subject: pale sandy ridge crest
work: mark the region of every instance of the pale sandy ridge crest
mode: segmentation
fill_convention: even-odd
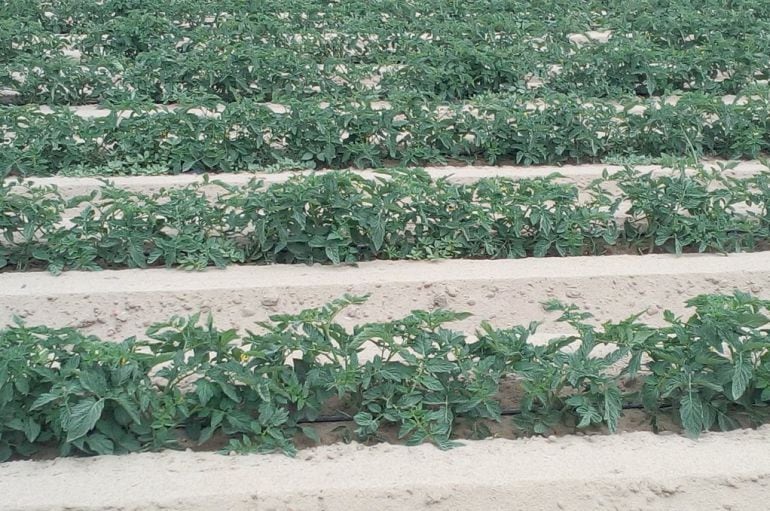
[[[541,332],[564,332],[564,325],[554,321],[558,314],[545,314],[541,303],[554,298],[583,307],[602,321],[623,319],[632,314],[646,311],[643,319],[652,324],[661,324],[663,308],[686,315],[685,300],[701,293],[731,293],[735,288],[770,300],[770,258],[766,252],[725,255],[712,254],[676,256],[670,255],[532,258],[512,260],[375,261],[352,266],[306,265],[237,266],[194,272],[173,269],[109,270],[98,272],[66,272],[58,277],[42,272],[0,274],[0,325],[9,324],[16,315],[31,325],[72,326],[101,337],[118,340],[133,334],[141,336],[150,324],[169,319],[172,315],[213,314],[219,328],[253,328],[273,314],[298,312],[303,309],[320,306],[347,293],[372,295],[365,304],[348,308],[337,318],[344,326],[401,318],[416,309],[446,308],[473,313],[470,318],[452,323],[452,327],[472,334],[482,320],[489,320],[498,328],[544,320]]]
[[[423,509],[476,511],[503,510],[549,511],[554,510],[722,510],[765,511],[770,494],[770,426],[758,429],[706,435],[695,441],[676,435],[661,436],[643,432],[598,436],[471,441],[452,451],[441,451],[430,445],[408,447],[383,444],[371,447],[340,444],[304,450],[294,459],[279,455],[222,456],[214,453],[170,452],[35,462],[12,462],[0,465],[0,494],[6,511],[111,510],[146,510],[185,511],[212,510],[249,511],[257,509],[284,510],[397,511]]]
[[[573,183],[583,190],[593,181],[601,177],[605,169],[610,175],[623,170],[624,166],[607,164],[580,164],[576,165],[496,166],[479,165],[467,166],[431,166],[421,167],[434,179],[446,178],[453,183],[469,184],[484,178],[497,178],[522,179],[543,178],[552,174],[561,174],[563,182]],[[56,186],[64,197],[68,198],[87,194],[102,187],[105,179],[122,189],[140,193],[152,193],[164,188],[178,188],[204,182],[205,176],[200,174],[179,174],[175,175],[143,176],[67,177],[27,177],[24,182],[40,186]],[[333,171],[327,170],[314,171],[289,171],[277,173],[255,172],[208,174],[208,179],[220,181],[229,185],[243,186],[253,179],[264,181],[265,186],[284,182],[295,176],[313,174],[320,175]],[[769,169],[758,161],[739,161],[734,168],[726,171],[726,175],[738,178],[747,178]],[[632,165],[639,173],[670,174],[680,171],[660,165]],[[346,169],[367,178],[387,177],[387,173],[381,169]],[[718,170],[720,165],[729,165],[727,160],[704,160],[700,163],[707,169]],[[213,194],[221,193],[221,188],[213,185],[203,190]],[[693,173],[692,168],[687,171]]]

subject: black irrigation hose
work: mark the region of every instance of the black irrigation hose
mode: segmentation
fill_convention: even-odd
[[[322,415],[314,420],[310,420],[306,419],[298,421],[299,424],[315,424],[334,423],[353,422],[353,417],[349,415],[341,414],[335,415]],[[520,409],[509,409],[501,411],[501,416],[516,416],[522,413]],[[645,408],[640,404],[628,404],[622,406],[622,410],[637,410]]]

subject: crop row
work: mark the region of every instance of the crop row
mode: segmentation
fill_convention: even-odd
[[[763,56],[770,52],[766,6],[751,1],[737,10],[713,3],[696,10],[682,1],[666,7],[671,17],[660,16],[660,5],[637,7],[635,19],[627,10],[597,5],[587,19],[577,19],[565,1],[535,8],[484,1],[462,6],[401,6],[386,2],[379,11],[355,2],[319,16],[317,7],[302,5],[254,13],[237,6],[230,14],[201,15],[201,5],[192,6],[197,22],[180,17],[175,5],[158,14],[158,6],[138,4],[126,10],[107,1],[103,15],[94,21],[80,21],[82,33],[61,37],[43,12],[27,12],[28,23],[0,23],[0,42],[7,42],[1,56],[0,87],[20,92],[16,101],[59,104],[120,100],[137,96],[157,102],[176,102],[192,94],[214,94],[229,102],[247,96],[264,102],[311,96],[342,95],[362,88],[361,81],[371,78],[381,66],[399,66],[398,70],[379,78],[379,97],[388,97],[392,91],[409,91],[439,100],[466,99],[482,93],[523,89],[534,76],[551,92],[572,92],[579,89],[585,97],[635,93],[649,95],[689,89],[718,94],[737,93],[755,80],[768,78],[768,65]],[[82,53],[80,65],[61,51],[73,49]],[[591,38],[579,33],[593,30],[604,42],[588,44]],[[83,17],[92,18],[97,14],[73,3]]]
[[[321,57],[317,48],[296,49],[227,39],[208,42],[184,51],[171,47],[146,52],[136,60],[98,55],[76,63],[66,54],[18,57],[8,64],[0,75],[0,87],[18,92],[17,103],[81,104],[138,97],[161,103],[176,102],[192,95],[213,94],[226,102],[246,97],[261,101],[279,101],[308,97],[337,97],[371,89],[380,98],[390,98],[393,92],[406,91],[439,100],[467,99],[482,93],[523,90],[535,81],[550,92],[570,93],[579,90],[586,96],[599,97],[627,94],[647,95],[696,90],[706,93],[735,94],[756,81],[768,79],[768,68],[755,44],[719,40],[709,46],[689,50],[658,49],[643,41],[618,38],[574,51],[569,43],[549,45],[549,51],[535,51],[533,43],[519,40],[498,48],[474,45],[461,39],[441,45],[422,42],[427,46],[401,55],[384,51],[383,57],[352,65],[349,57]],[[383,74],[382,68],[395,70]]]
[[[214,201],[200,184],[148,194],[130,192],[108,185],[90,195],[64,200],[53,187],[21,186],[7,180],[0,188],[0,267],[22,269],[44,266],[53,271],[160,265],[194,268],[235,263],[349,263],[373,259],[504,258],[557,255],[561,256],[626,252],[740,251],[766,248],[770,235],[770,174],[765,172],[741,181],[705,171],[693,176],[682,174],[670,176],[641,175],[630,169],[592,184],[588,197],[579,197],[578,187],[548,178],[514,180],[486,179],[467,185],[432,179],[419,170],[392,170],[388,178],[369,179],[347,171],[299,177],[265,188],[257,180],[241,187],[224,185]],[[610,183],[621,189],[619,195],[606,189]]]
[[[311,0],[299,0],[290,4],[277,0],[267,0],[258,4],[233,0],[223,0],[214,4],[204,0],[179,0],[162,4],[148,0],[117,1],[109,0],[95,4],[86,0],[61,0],[30,3],[23,0],[6,0],[4,6],[8,14],[19,21],[38,24],[45,32],[68,33],[82,26],[100,25],[135,15],[145,14],[156,19],[176,21],[179,27],[187,28],[205,25],[216,27],[226,21],[239,18],[245,21],[274,19],[293,24],[297,27],[323,28],[334,27],[341,23],[370,22],[378,20],[382,23],[397,22],[451,21],[458,23],[479,18],[496,26],[510,20],[518,24],[520,30],[542,30],[556,26],[574,32],[581,28],[603,26],[618,28],[632,24],[648,31],[673,38],[682,35],[682,31],[698,31],[703,25],[716,27],[721,19],[727,36],[753,31],[752,23],[737,29],[734,25],[741,20],[764,21],[770,12],[766,3],[760,0],[746,0],[730,3],[719,0],[704,0],[695,7],[685,0],[664,1],[658,0],[642,0],[630,6],[620,0],[585,0],[577,10],[569,0],[545,0],[536,4],[522,0],[470,0],[462,2],[441,0],[427,0],[419,3],[394,0],[381,0],[373,4],[364,0],[356,0],[321,5]]]
[[[613,433],[625,407],[641,407],[655,426],[661,419],[674,420],[692,437],[716,427],[725,430],[766,421],[770,389],[767,313],[770,303],[736,291],[734,295],[701,295],[686,302],[695,310],[687,320],[665,312],[665,327],[649,327],[636,316],[596,328],[590,314],[553,301],[545,305],[576,332],[539,345],[530,341],[538,324],[499,329],[482,322],[475,343],[446,325],[468,315],[444,310],[416,311],[403,319],[357,326],[351,333],[334,320],[347,305],[361,303],[364,298],[347,296],[318,309],[273,317],[255,333],[216,329],[211,318],[201,323],[199,316],[176,318],[148,329],[146,339],[129,338],[121,342],[105,342],[73,330],[17,325],[0,331],[0,460],[33,455],[41,448],[57,447],[60,454],[108,454],[174,447],[180,431],[203,445],[215,435],[230,438],[224,450],[239,452],[280,450],[292,454],[296,435],[318,438],[311,424],[328,412],[355,421],[354,437],[373,441],[386,428],[397,428],[398,436],[410,445],[430,441],[444,448],[455,445],[453,430],[459,422],[473,423],[476,436],[487,435],[486,424],[513,413],[515,427],[527,433],[546,434],[559,425],[580,428],[603,426]]]
[[[432,0],[416,4],[409,2],[381,1],[376,5],[360,0],[322,6],[312,2],[263,2],[258,6],[241,2],[177,2],[160,5],[146,1],[119,2],[107,1],[97,6],[80,0],[33,4],[22,1],[6,1],[7,22],[0,26],[5,56],[34,51],[36,44],[47,50],[56,45],[44,35],[83,35],[74,40],[87,53],[96,48],[107,54],[136,54],[165,45],[170,39],[174,44],[184,37],[194,44],[225,34],[236,37],[258,34],[264,39],[300,43],[291,36],[296,33],[333,32],[339,35],[382,33],[400,34],[429,33],[440,40],[445,36],[466,35],[468,42],[477,43],[481,35],[497,35],[488,42],[521,36],[565,35],[590,31],[629,32],[669,46],[690,47],[720,38],[744,41],[754,39],[766,29],[769,10],[764,2],[756,0],[727,5],[717,0],[703,1],[695,8],[687,1],[662,2],[655,0],[640,1],[631,6],[615,2],[583,2],[578,12],[573,3],[563,0],[540,2],[536,5],[521,0],[507,1],[473,0],[461,3]],[[65,37],[60,42],[72,44],[73,40]]]
[[[57,108],[47,115],[31,107],[0,107],[0,125],[6,133],[0,152],[0,175],[50,175],[90,166],[140,169],[161,165],[173,173],[189,171],[237,171],[289,162],[297,166],[348,167],[377,167],[394,160],[406,165],[445,163],[447,159],[510,160],[524,164],[595,160],[611,155],[755,157],[770,148],[770,95],[760,89],[758,93],[726,105],[720,98],[693,93],[682,96],[675,105],[648,101],[642,114],[628,108],[620,112],[616,103],[598,100],[586,103],[584,98],[555,94],[536,104],[532,95],[491,95],[475,101],[449,106],[406,97],[384,108],[365,98],[322,104],[311,101],[287,103],[285,112],[276,112],[267,105],[245,100],[228,105],[220,115],[202,117],[183,107],[170,112],[159,112],[151,105],[133,103],[131,117],[115,114],[99,118],[81,118],[66,108]]]
[[[714,43],[710,48],[689,50],[657,50],[631,38],[578,50],[573,56],[568,44],[543,53],[534,50],[531,43],[519,41],[501,48],[486,48],[459,41],[445,47],[431,45],[421,51],[359,64],[349,64],[344,57],[320,59],[313,53],[300,53],[290,48],[272,48],[250,42],[220,41],[182,52],[174,48],[146,52],[135,62],[128,63],[125,58],[97,56],[76,63],[67,54],[19,57],[4,67],[0,76],[0,88],[15,92],[14,103],[82,104],[140,98],[159,103],[179,102],[191,96],[212,94],[229,103],[244,97],[262,101],[285,101],[289,99],[340,97],[368,90],[378,97],[388,99],[395,92],[407,92],[438,100],[460,100],[491,92],[521,91],[536,86],[550,92],[569,93],[579,91],[587,97],[609,97],[626,94],[653,95],[695,90],[711,94],[738,94],[746,87],[770,76],[770,68],[758,57],[769,49],[750,54],[748,49],[731,41]]]

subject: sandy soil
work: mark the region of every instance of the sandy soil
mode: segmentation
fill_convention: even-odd
[[[101,118],[106,117],[116,110],[96,104],[68,106],[71,112],[82,118]],[[376,90],[384,74],[400,70],[407,66],[394,65],[392,66],[382,66],[380,70],[358,82],[368,88]],[[191,108],[189,113],[203,117],[209,117],[218,118],[227,107],[227,103],[218,103],[215,108]],[[618,113],[627,110],[630,115],[644,115],[649,106],[641,102],[629,107],[617,101],[609,101],[615,108]],[[662,97],[658,96],[648,99],[649,104],[658,110],[662,104],[675,106],[681,98],[678,94]],[[730,105],[736,102],[740,104],[747,104],[750,99],[761,99],[760,95],[746,96],[738,96],[731,94],[721,96],[722,102],[726,105]],[[283,114],[289,112],[291,107],[284,104],[269,102],[259,103],[275,114]],[[544,110],[549,104],[541,99],[533,101],[526,101],[521,105],[530,110]],[[176,111],[180,106],[173,104],[158,104],[150,111],[159,113]],[[526,79],[528,88],[538,88],[545,85],[541,78],[528,74]],[[392,103],[387,100],[370,102],[373,109],[380,110],[392,108]],[[439,105],[436,111],[440,118],[450,115],[450,105]],[[16,91],[6,89],[0,92],[0,98],[11,101]],[[50,114],[55,111],[48,105],[41,105],[37,111],[44,114]],[[122,118],[128,118],[133,114],[133,110],[117,110],[117,115]],[[551,71],[554,75],[561,73],[561,65],[551,65]],[[335,76],[340,85],[350,83],[340,76]],[[324,100],[317,103],[323,108],[329,107],[329,103]],[[346,72],[345,66],[338,66],[338,72]],[[478,117],[478,110],[472,109],[473,114]],[[592,106],[591,102],[584,102],[585,106]],[[319,70],[323,70],[323,65],[319,65]]]
[[[44,272],[0,274],[0,325],[9,324],[15,314],[31,324],[78,327],[83,331],[112,339],[141,334],[152,323],[166,320],[173,315],[187,315],[200,311],[213,313],[219,327],[249,328],[273,314],[295,312],[323,304],[346,293],[372,295],[366,304],[349,308],[338,319],[347,326],[370,321],[382,321],[401,317],[416,309],[447,308],[472,312],[474,316],[453,325],[471,334],[484,318],[501,327],[544,320],[541,332],[564,332],[564,326],[554,322],[556,315],[543,312],[541,303],[552,298],[577,304],[603,320],[618,320],[645,310],[645,320],[655,325],[662,322],[662,309],[668,308],[679,314],[685,313],[684,300],[700,293],[730,293],[735,288],[770,299],[770,258],[767,253],[729,255],[643,256],[616,256],[485,261],[467,260],[432,262],[393,262],[379,261],[339,267],[314,265],[236,266],[223,270],[211,269],[201,272],[162,269],[89,272],[69,272],[57,277]]]
[[[295,460],[280,455],[224,457],[210,452],[171,452],[0,464],[0,510],[235,510],[457,510],[765,510],[770,496],[770,427],[722,434],[708,434],[696,442],[674,434],[653,436],[642,413],[627,412],[618,435],[563,436],[547,438],[467,441],[465,446],[447,453],[430,446],[336,444],[302,450]],[[449,308],[475,314],[455,327],[471,334],[483,318],[500,327],[545,319],[540,332],[560,334],[565,328],[542,310],[540,303],[551,298],[579,304],[603,320],[617,320],[642,310],[647,322],[660,325],[665,307],[685,315],[683,300],[700,293],[729,292],[736,288],[770,299],[770,258],[767,253],[735,255],[635,256],[530,259],[503,261],[375,262],[354,266],[247,266],[197,272],[158,269],[66,273],[58,278],[44,273],[0,273],[0,327],[17,315],[31,324],[75,327],[112,340],[140,334],[153,322],[200,311],[213,313],[220,327],[250,328],[270,315],[320,305],[344,293],[373,294],[365,305],[350,308],[339,318],[345,326],[400,317],[415,309]],[[599,176],[605,165],[566,167],[521,167],[431,168],[433,176],[454,174],[454,181],[469,182],[483,175],[538,176],[557,170],[581,186]],[[115,179],[121,187],[145,191],[197,181],[200,175]],[[99,182],[90,179],[53,178],[34,181],[61,185],[65,194],[85,193]],[[324,442],[338,441],[337,425],[319,425]],[[747,176],[764,168],[755,162],[744,162],[736,172]],[[509,419],[492,429],[496,436],[512,437]],[[244,182],[250,175],[219,176],[232,183]],[[267,175],[270,182],[286,179],[284,175]]]
[[[588,164],[586,165],[566,165],[560,166],[548,165],[524,167],[518,166],[433,166],[424,168],[434,179],[446,178],[455,183],[472,183],[482,178],[495,177],[505,177],[513,179],[534,178],[544,177],[554,173],[562,174],[565,182],[570,182],[584,189],[594,180],[600,178],[605,169],[612,173],[622,170],[622,165]],[[163,188],[170,188],[186,186],[203,180],[203,175],[184,174],[178,175],[123,177],[108,177],[111,182],[123,189],[138,192],[151,193]],[[87,177],[36,177],[25,180],[41,186],[55,185],[66,198],[87,194],[104,185],[99,179]],[[212,179],[220,180],[231,185],[242,185],[254,178],[264,181],[267,185],[283,182],[295,175],[310,172],[284,172],[280,173],[255,173],[221,174],[211,175]],[[756,161],[743,161],[738,163],[737,167],[725,174],[740,178],[747,178],[768,168]],[[667,173],[672,171],[659,165],[634,165],[639,172]],[[718,163],[725,164],[725,161],[713,160],[702,160],[703,165],[707,168],[718,168]],[[353,170],[368,178],[378,174],[373,170]],[[212,186],[209,190],[214,194],[221,192],[220,188]]]
[[[0,465],[1,508],[8,511],[57,510],[288,510],[402,510],[423,509],[450,510],[670,510],[765,510],[770,493],[770,426],[755,430],[708,434],[696,442],[677,435],[657,436],[644,432],[602,436],[582,436],[467,442],[465,446],[444,453],[429,445],[407,447],[382,444],[373,447],[340,444],[304,450],[293,460],[280,455],[221,456],[213,453],[173,452],[39,462],[12,462]]]

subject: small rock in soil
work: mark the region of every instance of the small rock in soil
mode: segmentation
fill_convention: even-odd
[[[448,300],[446,296],[442,294],[440,295],[435,295],[433,299],[433,303],[435,307],[439,307],[442,308],[447,306],[448,304]]]
[[[7,89],[0,89],[0,105],[13,105],[21,103],[21,96],[19,92],[13,90]]]
[[[279,304],[279,299],[276,297],[266,297],[261,300],[261,304],[266,307],[273,307]]]

